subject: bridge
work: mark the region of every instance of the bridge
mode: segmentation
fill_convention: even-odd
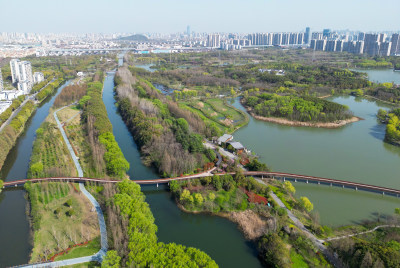
[[[266,178],[271,179],[271,178],[283,180],[290,180],[298,182],[321,184],[331,186],[338,186],[344,188],[351,188],[357,190],[361,190],[399,197],[400,193],[400,190],[396,189],[348,181],[301,175],[288,173],[255,171],[245,171],[242,175]],[[22,186],[29,181],[33,183],[48,181],[55,182],[74,182],[79,183],[83,182],[110,183],[116,183],[121,180],[95,178],[77,177],[54,177],[50,178],[38,178],[19,180],[3,182],[5,188]],[[135,180],[135,182],[141,185],[155,185],[168,183],[172,181],[188,180],[193,179],[207,177],[215,175],[235,175],[235,172],[225,173],[213,173],[216,168],[209,169],[211,170],[192,175],[168,178],[163,178],[148,180]]]

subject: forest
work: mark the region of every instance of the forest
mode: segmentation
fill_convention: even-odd
[[[103,84],[100,82],[91,82],[87,84],[87,93],[80,99],[79,104],[83,108],[82,118],[82,122],[86,125],[86,129],[94,163],[95,163],[95,169],[100,170],[104,164],[108,176],[121,179],[125,178],[127,170],[129,170],[129,165],[117,143],[112,132],[112,125],[108,118],[106,108],[102,100],[102,90]]]
[[[200,117],[188,110],[182,109],[173,101],[164,96],[147,81],[133,75],[126,67],[119,69],[116,75],[115,81],[117,85],[116,90],[118,98],[118,108],[122,117],[140,148],[142,156],[145,164],[154,166],[162,176],[173,176],[192,172],[196,169],[203,169],[206,164],[212,160],[208,159],[202,143],[203,135],[207,135],[210,131]]]
[[[306,96],[299,97],[291,95],[287,96],[283,96],[275,94],[263,93],[256,92],[243,100],[245,106],[250,107],[255,114],[264,117],[282,117],[294,121],[300,121],[305,122],[309,121],[318,122],[333,122],[339,120],[349,119],[353,116],[346,106],[314,97]]]
[[[124,180],[116,185],[106,185],[104,189],[104,195],[106,199],[107,226],[112,226],[110,235],[112,241],[110,245],[114,250],[108,251],[106,258],[106,263],[111,263],[115,265],[114,267],[218,267],[218,265],[205,253],[197,249],[173,243],[167,244],[157,241],[157,227],[154,222],[154,217],[148,205],[145,201],[145,196],[141,191],[139,185],[132,181],[128,180]],[[101,267],[109,267],[104,265]]]

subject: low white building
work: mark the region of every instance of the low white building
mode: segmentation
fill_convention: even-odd
[[[5,90],[0,92],[0,100],[11,101],[19,96],[23,95],[23,92],[19,90]]]
[[[12,102],[13,101],[0,101],[0,114],[4,112],[7,108],[11,106]]]
[[[33,74],[34,84],[35,84],[39,83],[43,81],[44,81],[44,74],[41,72],[36,72]]]
[[[220,145],[223,143],[226,143],[232,140],[233,138],[233,136],[228,134],[224,134],[224,135],[218,138],[217,140],[217,144]]]
[[[30,81],[20,81],[22,82],[18,82],[18,90],[23,94],[29,94],[32,88]]]

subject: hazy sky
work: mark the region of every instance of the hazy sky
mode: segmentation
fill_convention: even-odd
[[[324,28],[360,30],[367,31],[394,30],[400,30],[400,0],[144,0],[140,1],[136,0],[0,0],[0,31],[15,32],[135,32],[139,33],[150,32],[173,32],[184,31],[187,25],[191,26],[192,31],[201,32],[244,32],[293,31],[303,30],[306,26],[310,26],[313,30],[320,30]]]

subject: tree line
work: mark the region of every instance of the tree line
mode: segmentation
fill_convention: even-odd
[[[158,241],[156,233],[157,227],[154,222],[154,217],[148,205],[145,201],[145,195],[140,191],[140,186],[132,181],[125,180],[115,185],[107,185],[104,189],[104,194],[106,198],[107,225],[112,226],[110,234],[110,245],[113,250],[109,250],[101,267],[168,267],[172,266],[177,267],[219,267],[206,253],[197,249],[173,243],[166,244]]]
[[[346,106],[325,100],[309,96],[281,96],[276,94],[262,93],[257,93],[244,99],[244,104],[252,109],[256,115],[267,117],[282,117],[290,120],[308,122],[306,121],[321,122],[333,122],[337,120],[344,120],[352,117],[352,114]]]
[[[79,103],[82,107],[83,110],[82,117],[83,122],[86,126],[87,133],[90,146],[93,157],[94,165],[100,171],[104,163],[106,172],[109,176],[122,179],[126,176],[126,171],[129,170],[129,164],[125,158],[112,132],[112,125],[108,117],[105,105],[102,100],[102,92],[103,84],[100,82],[92,82],[87,85],[86,95],[82,97]]]
[[[207,131],[203,121],[196,115],[187,110],[182,109],[174,102],[163,95],[149,82],[143,79],[133,76],[131,72],[125,68],[119,68],[115,81],[117,85],[116,89],[118,98],[118,108],[122,117],[133,136],[141,151],[144,163],[156,167],[159,173],[165,176],[169,176],[178,175],[191,172],[196,168],[202,168],[209,160],[205,154],[205,150],[202,144],[202,136]]]

